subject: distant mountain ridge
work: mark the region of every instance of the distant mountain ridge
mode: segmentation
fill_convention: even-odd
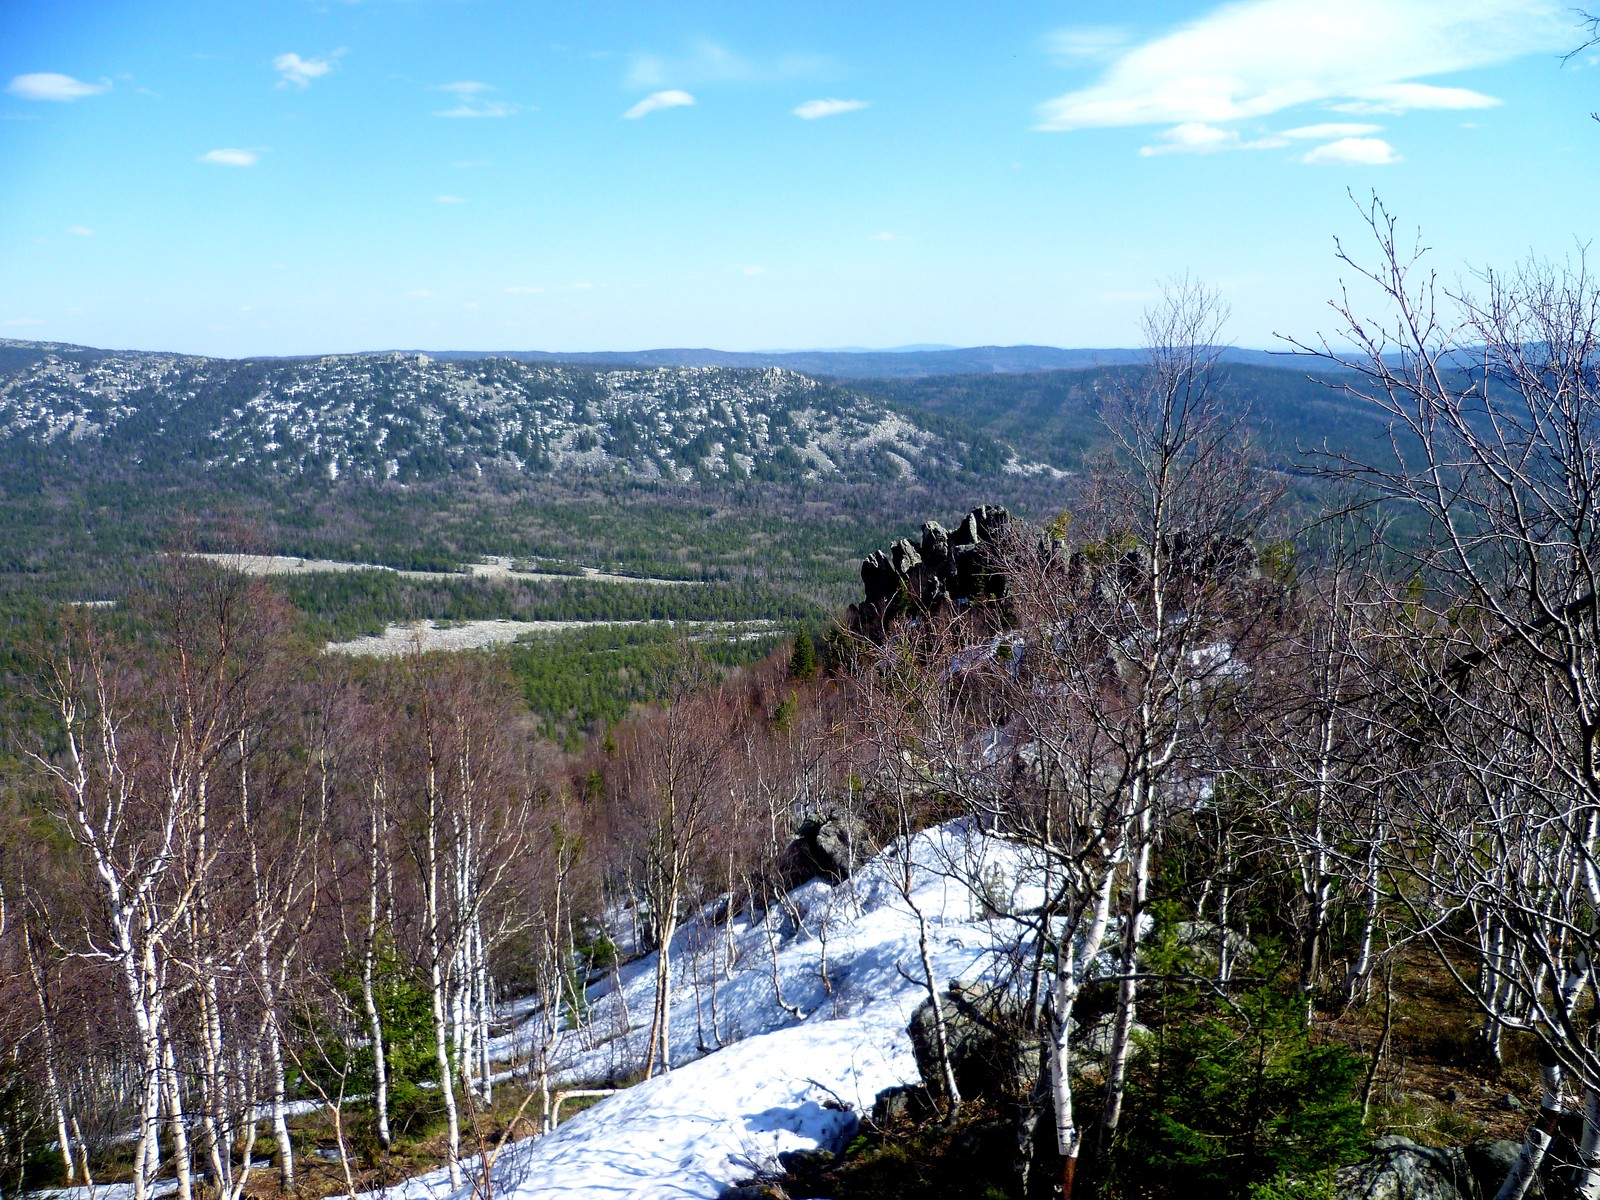
[[[612,472],[635,478],[679,481],[844,479],[923,480],[1029,469],[999,443],[980,433],[919,419],[839,385],[776,367],[610,366],[488,358],[441,360],[413,352],[312,358],[233,360],[8,343],[0,345],[0,462],[60,458],[292,475],[412,480],[497,469],[536,475]]]
[[[377,351],[328,356],[289,356],[288,361],[328,357],[354,357],[423,353],[440,362],[503,359],[535,363],[622,367],[673,367],[782,368],[802,373],[840,378],[914,378],[991,373],[1008,374],[1132,365],[1146,361],[1146,351],[1135,348],[1065,348],[1029,345],[961,347],[912,346],[885,349],[838,349],[751,351],[726,351],[709,348],[669,348],[597,352],[416,350]],[[47,352],[62,357],[122,355],[159,352],[104,350],[75,345],[0,339],[0,370],[37,359]],[[1293,354],[1228,347],[1221,350],[1221,362],[1298,369],[1304,360]]]
[[[530,351],[482,352],[427,352],[441,359],[500,357],[529,362],[564,362],[603,365],[670,366],[778,367],[809,374],[840,378],[916,378],[987,373],[1015,374],[1141,364],[1147,360],[1146,350],[1129,348],[1069,349],[1045,346],[1021,345],[938,349],[840,350],[737,352],[695,348],[579,353]],[[1290,368],[1296,365],[1295,355],[1230,347],[1221,350],[1221,362]]]

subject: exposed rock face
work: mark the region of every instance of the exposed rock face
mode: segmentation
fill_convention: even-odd
[[[983,505],[973,511],[951,532],[934,520],[923,524],[918,544],[902,538],[886,550],[876,550],[863,561],[861,570],[865,599],[850,609],[853,628],[869,634],[880,634],[888,621],[910,611],[937,611],[944,603],[1004,595],[1005,584],[996,550],[1011,525],[1011,516],[1004,507]]]
[[[1479,1200],[1479,1188],[1467,1164],[1465,1151],[1458,1148],[1438,1149],[1424,1146],[1401,1136],[1385,1136],[1373,1142],[1371,1157],[1362,1163],[1341,1170],[1336,1177],[1335,1193],[1339,1200]]]
[[[1024,1032],[1018,1002],[967,990],[954,983],[943,998],[947,1042],[957,1086],[964,1100],[983,1097],[999,1100],[1015,1100],[1029,1095],[1039,1077],[1043,1040],[1039,1035]],[[943,1098],[943,1073],[939,1064],[932,1002],[925,999],[913,1014],[908,1029],[919,1071],[930,1094]]]
[[[900,1119],[922,1120],[934,1114],[934,1107],[930,1096],[925,1088],[919,1085],[899,1085],[885,1089],[877,1094],[872,1111],[872,1120],[875,1125],[881,1126]]]
[[[1177,924],[1174,931],[1178,944],[1192,952],[1200,965],[1214,967],[1218,964],[1220,951],[1225,948],[1230,962],[1237,965],[1255,957],[1258,949],[1250,939],[1234,930],[1223,929],[1208,921],[1184,921]]]
[[[873,852],[864,827],[857,817],[844,812],[829,812],[804,820],[779,860],[784,887],[791,889],[813,878],[821,877],[832,883],[842,882]]]
[[[1340,1200],[1485,1200],[1495,1194],[1520,1149],[1515,1142],[1479,1142],[1465,1148],[1429,1148],[1402,1136],[1384,1136],[1373,1142],[1369,1159],[1341,1170],[1335,1176],[1335,1196]],[[1528,1195],[1540,1194],[1537,1180]]]

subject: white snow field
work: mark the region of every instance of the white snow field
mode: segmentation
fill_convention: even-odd
[[[1015,949],[1020,925],[996,914],[1039,903],[1021,848],[956,821],[893,844],[838,887],[813,879],[764,916],[743,914],[719,925],[703,914],[673,939],[672,1071],[614,1094],[566,1121],[551,1135],[514,1143],[499,1154],[492,1173],[496,1200],[711,1198],[736,1181],[776,1167],[776,1154],[790,1149],[843,1147],[882,1088],[919,1080],[905,1025],[925,994],[917,945],[917,921],[899,886],[907,859],[912,863],[912,899],[927,917],[935,978],[941,988],[954,978],[977,983]],[[654,987],[654,954],[625,968],[593,1003],[591,1031],[557,1033],[552,1055],[562,1081],[596,1080],[642,1065]],[[450,1193],[442,1170],[387,1190],[389,1200],[422,1200]],[[540,1035],[536,1014],[494,1047],[502,1058],[525,1051]],[[713,1024],[725,1047],[714,1050]],[[783,1001],[774,985],[774,958]]]

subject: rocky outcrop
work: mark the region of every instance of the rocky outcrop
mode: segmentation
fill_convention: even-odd
[[[784,888],[790,890],[811,879],[821,877],[832,883],[842,882],[874,851],[861,821],[852,814],[834,811],[821,814],[804,820],[778,861]]]
[[[946,530],[937,520],[924,523],[917,543],[902,538],[885,550],[876,550],[861,563],[864,600],[850,609],[851,626],[859,632],[880,634],[889,620],[913,611],[934,612],[947,603],[1004,595],[1005,582],[997,550],[1011,525],[1011,516],[1004,507],[984,505],[973,510],[952,530]]]
[[[1373,1141],[1368,1159],[1340,1170],[1335,1177],[1334,1195],[1337,1200],[1489,1200],[1496,1194],[1521,1150],[1517,1142],[1481,1140],[1465,1147],[1438,1148],[1425,1146],[1401,1136],[1385,1136]],[[1536,1178],[1526,1196],[1535,1200],[1543,1196],[1542,1182]]]
[[[1039,1076],[1044,1041],[1039,1034],[1026,1032],[1019,1003],[1012,998],[969,989],[954,982],[943,998],[946,1041],[956,1082],[964,1100],[983,1097],[999,1100],[1015,1100],[1030,1095]],[[944,1095],[943,1073],[938,1058],[934,1013],[931,1000],[924,1000],[913,1014],[908,1029],[917,1064],[926,1089],[938,1099]]]

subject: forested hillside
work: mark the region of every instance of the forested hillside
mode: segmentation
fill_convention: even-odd
[[[1595,1008],[1593,712],[1599,671],[1590,505],[1597,375],[1581,345],[1527,340],[1483,308],[1465,318],[1527,423],[1486,425],[1482,386],[1449,390],[1421,344],[1398,364],[1374,347],[1351,385],[1429,452],[1411,464],[1371,456],[1355,503],[1295,531],[1284,521],[1285,482],[1237,420],[1210,334],[1215,298],[1185,291],[1160,312],[1170,336],[1105,417],[1115,445],[1065,508],[1036,523],[993,505],[881,531],[848,608],[756,664],[734,644],[648,631],[495,652],[356,660],[320,653],[289,604],[420,605],[435,581],[374,571],[258,578],[192,555],[167,556],[119,608],[62,608],[6,661],[15,704],[4,781],[0,1003],[0,1169],[13,1188],[65,1181],[224,1198],[438,1187],[526,1194],[620,1170],[679,1173],[692,1196],[906,1196],[1302,1197],[1590,1195],[1600,1184]],[[493,584],[465,577],[427,602],[512,606],[647,602],[585,580]],[[727,585],[655,586],[653,602],[684,606],[756,603]],[[1395,544],[1377,515],[1404,508],[1434,537]]]

